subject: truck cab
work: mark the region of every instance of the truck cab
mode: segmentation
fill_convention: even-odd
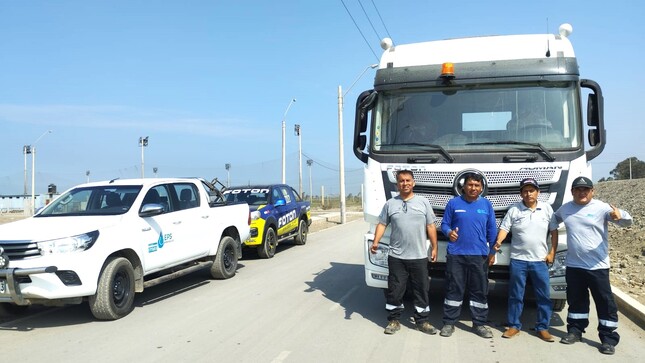
[[[475,37],[396,45],[387,39],[381,43],[384,50],[375,78],[374,89],[363,92],[357,99],[353,150],[357,158],[364,162],[364,219],[370,223],[370,231],[364,236],[366,281],[369,286],[387,287],[387,233],[381,244],[384,248],[375,255],[368,253],[379,213],[386,200],[396,195],[396,171],[405,169],[413,171],[416,179],[415,194],[429,199],[437,218],[440,250],[437,263],[430,264],[431,284],[443,279],[448,238],[439,229],[447,201],[460,194],[464,174],[474,172],[482,175],[484,180],[483,196],[490,200],[494,208],[498,227],[510,205],[520,200],[518,189],[519,181],[530,176],[540,183],[540,200],[549,203],[555,210],[571,199],[570,188],[572,180],[579,176],[591,176],[590,161],[601,153],[605,144],[602,91],[596,82],[580,78],[577,60],[568,37],[572,30],[570,25],[562,24],[559,34],[539,34]],[[566,236],[561,226],[556,261],[551,268],[551,295],[557,309],[562,309],[566,298],[565,268]],[[509,244],[502,244],[502,251],[489,274],[490,290],[505,290],[508,278]],[[583,91],[588,95],[584,121]]]

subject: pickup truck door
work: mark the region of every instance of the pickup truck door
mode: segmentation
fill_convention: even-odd
[[[277,186],[273,191],[277,190],[280,198],[285,200],[285,204],[276,206],[276,210],[278,211],[278,235],[283,235],[292,231],[298,227],[298,216],[296,208],[297,206],[295,197],[292,195],[292,191],[287,186]]]
[[[147,193],[143,200],[141,207],[150,203],[159,204],[164,207],[164,212],[158,215],[147,217],[141,217],[141,239],[144,244],[144,267],[146,273],[163,269],[169,267],[189,258],[192,254],[190,246],[185,246],[188,225],[184,223],[187,216],[179,211],[177,203],[178,198],[174,195],[175,191],[170,184],[154,186]]]
[[[216,231],[210,228],[215,221],[211,218],[212,210],[206,203],[202,203],[203,199],[199,189],[194,183],[177,183],[173,185],[178,199],[176,204],[178,207],[174,213],[178,214],[181,219],[181,242],[184,249],[184,258],[191,259],[207,255],[212,245],[218,240],[219,236],[213,235]]]

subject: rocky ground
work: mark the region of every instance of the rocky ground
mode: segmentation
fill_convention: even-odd
[[[613,285],[633,297],[641,303],[645,305],[645,179],[636,179],[634,180],[626,180],[605,182],[596,184],[594,197],[628,211],[633,219],[633,225],[628,228],[621,228],[609,223],[609,238],[611,263],[610,278]]]

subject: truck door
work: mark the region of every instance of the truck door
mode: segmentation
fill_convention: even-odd
[[[275,206],[279,213],[278,224],[278,234],[283,235],[292,231],[298,227],[298,217],[296,207],[296,199],[292,192],[291,188],[284,186],[280,186],[275,188],[280,196],[285,202],[284,205]]]
[[[207,206],[201,205],[201,196],[196,185],[192,183],[173,183],[175,194],[178,198],[176,204],[178,207],[173,213],[177,214],[177,220],[181,221],[179,228],[181,235],[182,251],[181,255],[188,259],[193,259],[197,257],[207,255],[212,245],[218,241],[219,236],[210,235],[208,226],[215,223],[211,218],[211,209]]]
[[[183,246],[185,235],[182,215],[174,211],[179,208],[176,204],[177,197],[173,194],[174,190],[171,185],[165,184],[152,187],[146,194],[139,210],[145,205],[150,204],[157,204],[163,206],[163,213],[153,216],[140,218],[141,229],[141,236],[140,240],[144,245],[145,250],[143,263],[145,267],[145,272],[156,271],[170,266],[187,257],[187,249]]]

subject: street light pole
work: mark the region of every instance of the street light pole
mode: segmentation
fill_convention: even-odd
[[[309,193],[310,205],[312,202],[312,196],[313,192],[312,187],[312,171],[311,166],[312,168],[313,161],[312,159],[308,159],[307,162],[308,168],[309,166],[309,185],[310,195]]]
[[[52,130],[49,130],[44,133],[31,145],[32,163],[32,167],[31,174],[32,172],[31,191],[31,215],[34,215],[35,211],[35,167],[36,149],[36,145],[40,139],[41,139],[48,134],[52,132]]]
[[[90,181],[90,170],[87,170],[86,173],[86,178],[87,178],[86,182],[89,183]]]
[[[139,140],[139,145],[141,148],[141,178],[143,178],[145,177],[144,168],[144,148],[148,146],[148,142],[149,138],[147,135],[144,139],[144,137],[140,137]]]
[[[292,105],[292,104],[296,102],[296,98],[293,98],[289,103],[285,111],[282,121],[282,184],[286,184],[286,117],[289,110]]]
[[[342,224],[346,223],[346,204],[345,185],[344,162],[343,132],[343,101],[344,97],[368,70],[376,68],[379,64],[372,64],[365,68],[347,90],[343,94],[341,85],[338,86],[338,114],[339,136],[339,149],[340,189],[340,223]]]
[[[24,192],[23,196],[27,196],[27,179],[28,181],[27,172],[27,154],[31,154],[31,145],[24,145],[23,147],[24,161]]]
[[[227,188],[231,187],[230,186],[230,171],[231,165],[230,163],[226,163],[225,166],[225,168],[227,172]]]
[[[299,193],[302,198],[302,154],[301,133],[301,127],[299,124],[295,124],[297,125],[294,125],[294,129],[296,136],[298,136],[299,153],[298,154],[299,176]]]

